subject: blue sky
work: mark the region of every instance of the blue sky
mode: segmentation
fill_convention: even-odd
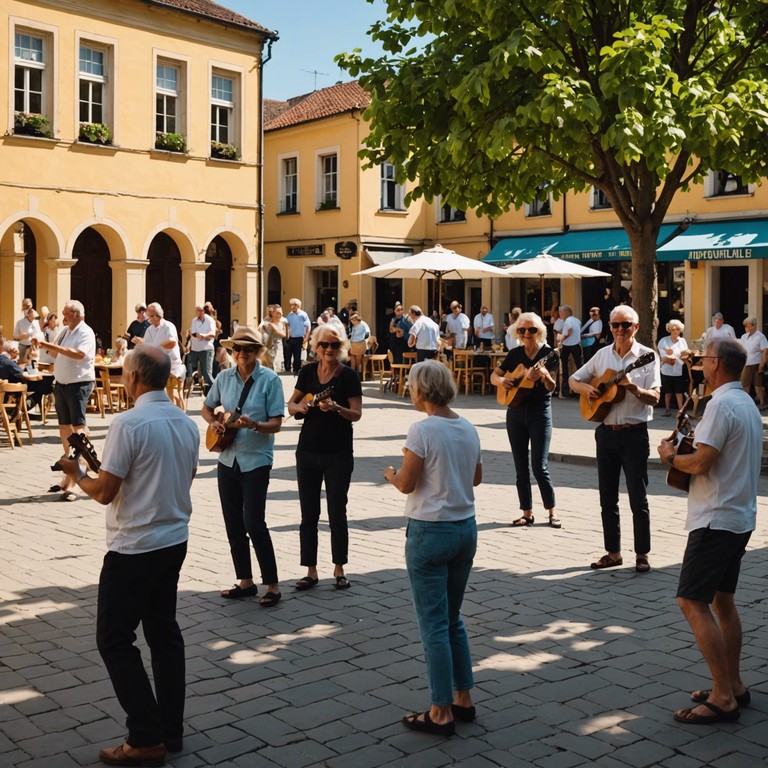
[[[270,29],[278,31],[280,38],[273,46],[273,57],[264,69],[264,97],[280,100],[330,86],[341,80],[350,80],[349,74],[340,70],[333,60],[336,54],[358,48],[370,55],[379,53],[365,34],[373,22],[386,17],[384,0],[377,0],[372,4],[362,0],[255,0],[215,0],[219,3]]]

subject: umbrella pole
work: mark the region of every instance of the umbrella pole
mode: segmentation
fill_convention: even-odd
[[[544,318],[546,310],[545,305],[545,280],[543,275],[541,275],[540,278],[541,305],[541,317]]]

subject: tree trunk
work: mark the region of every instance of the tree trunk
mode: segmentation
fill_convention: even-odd
[[[654,348],[657,336],[657,288],[656,245],[658,234],[658,228],[649,222],[639,231],[627,231],[632,249],[632,285],[631,289],[632,305],[639,317],[639,329],[637,335],[638,341]]]

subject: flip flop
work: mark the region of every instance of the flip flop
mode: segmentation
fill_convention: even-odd
[[[298,581],[293,587],[298,591],[305,591],[310,589],[314,587],[318,584],[319,579],[306,576]]]
[[[348,580],[344,574],[339,576],[335,577],[335,589],[341,590],[350,588],[351,584]]]
[[[693,708],[687,708],[676,711],[673,716],[675,720],[682,723],[707,725],[722,722],[734,722],[740,718],[740,710],[738,707],[730,712],[726,712],[712,703],[707,701],[703,701],[697,706],[704,706],[714,713],[712,716],[707,716],[693,713]]]
[[[258,593],[258,587],[253,583],[250,587],[242,588],[238,585],[234,585],[233,587],[226,590],[222,590],[220,594],[222,598],[231,599],[239,599],[247,597],[256,596]]]
[[[259,600],[259,605],[266,608],[273,607],[278,604],[281,598],[281,593],[276,593],[269,591]]]
[[[749,707],[751,700],[751,695],[749,689],[746,689],[743,694],[734,696],[735,699],[739,708]],[[691,695],[691,700],[697,703],[702,703],[706,701],[711,694],[711,690],[701,690],[699,691],[694,691]]]
[[[455,725],[453,721],[443,724],[439,724],[432,721],[428,711],[423,713],[423,720],[419,719],[421,713],[416,713],[408,715],[402,718],[402,723],[408,728],[415,731],[448,737],[455,734]]]

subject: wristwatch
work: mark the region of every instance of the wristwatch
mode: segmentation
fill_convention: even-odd
[[[675,453],[671,453],[667,458],[667,463],[669,466],[673,466],[676,454]]]

